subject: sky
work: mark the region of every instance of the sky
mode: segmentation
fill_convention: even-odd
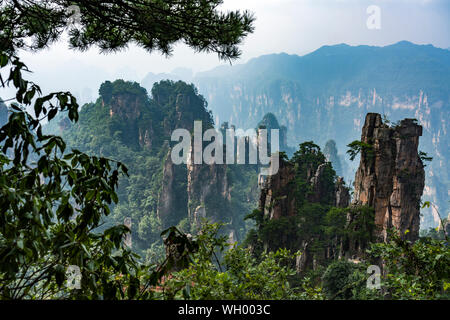
[[[406,40],[419,44],[430,44],[442,48],[450,48],[450,0],[224,0],[221,10],[250,10],[256,17],[255,32],[247,37],[241,46],[242,56],[235,64],[245,63],[250,59],[261,55],[282,52],[301,55],[314,51],[322,46],[344,43],[351,45],[373,45],[382,46]],[[171,57],[167,58],[156,52],[150,54],[142,49],[132,45],[125,51],[104,55],[94,48],[82,53],[68,49],[67,41],[61,41],[49,48],[38,53],[22,52],[20,56],[33,72],[31,79],[39,83],[44,90],[70,90],[77,95],[96,95],[99,85],[106,80],[114,80],[118,78],[140,82],[148,72],[159,73],[169,73],[176,68],[188,68],[196,72],[206,71],[224,63],[218,60],[216,54],[199,54],[182,44],[177,45]],[[374,11],[366,11],[374,6],[379,7],[379,29],[368,29],[367,20],[373,18]],[[0,92],[0,96],[4,97],[5,93]]]

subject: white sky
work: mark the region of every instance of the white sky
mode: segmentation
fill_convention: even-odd
[[[266,54],[283,52],[302,55],[317,49],[322,46],[343,43],[354,45],[386,45],[405,40],[420,44],[432,44],[437,47],[450,48],[450,0],[225,0],[222,8],[226,10],[237,9],[248,9],[256,15],[255,32],[248,36],[241,48],[244,54],[236,63],[243,63],[254,57]],[[209,70],[221,63],[215,54],[199,54],[183,45],[178,45],[169,59],[157,53],[150,54],[139,48],[132,46],[128,49],[119,53],[104,55],[94,48],[84,53],[68,50],[67,42],[60,42],[49,49],[36,53],[22,53],[21,57],[31,70],[35,72],[33,78],[45,90],[71,90],[75,93],[90,88],[95,94],[101,82],[121,78],[140,82],[148,72],[158,73],[169,72],[178,67],[190,68],[195,72]],[[366,10],[369,5],[378,5],[381,10],[381,30],[369,30],[366,25],[368,17]],[[0,90],[0,95],[5,96]]]

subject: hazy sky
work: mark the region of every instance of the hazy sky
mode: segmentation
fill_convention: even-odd
[[[323,45],[346,43],[352,45],[366,44],[371,45],[386,45],[405,40],[420,44],[432,44],[437,47],[450,48],[450,0],[271,0],[224,0],[223,10],[240,9],[248,9],[256,15],[255,32],[247,37],[241,48],[243,52],[241,59],[234,63],[243,63],[254,57],[265,54],[284,52],[302,55],[317,49]],[[169,72],[178,67],[190,68],[196,72],[208,70],[221,63],[214,54],[197,54],[183,45],[178,45],[169,59],[157,53],[150,54],[134,46],[122,52],[108,55],[100,54],[96,48],[84,53],[68,50],[66,42],[60,42],[49,49],[36,54],[22,53],[22,57],[31,70],[35,72],[34,80],[39,81],[45,90],[81,90],[89,88],[96,92],[100,83],[106,79],[113,80],[117,78],[139,81],[149,72],[157,73]],[[370,15],[365,11],[373,4],[381,9],[381,30],[368,30],[366,22]]]

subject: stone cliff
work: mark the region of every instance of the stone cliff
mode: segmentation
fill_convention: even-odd
[[[280,158],[280,165],[278,173],[268,177],[262,184],[259,206],[259,210],[266,221],[276,222],[285,219],[289,219],[289,229],[280,230],[281,234],[276,234],[289,243],[283,243],[295,250],[302,250],[302,255],[296,260],[296,268],[299,273],[311,268],[315,269],[320,261],[329,260],[338,255],[341,246],[336,238],[325,245],[326,249],[320,253],[314,248],[322,235],[313,231],[317,227],[314,214],[324,215],[325,212],[306,213],[307,219],[303,211],[301,220],[297,220],[302,201],[306,200],[313,206],[308,209],[315,208],[314,204],[323,205],[324,210],[330,206],[345,208],[350,204],[350,194],[341,177],[337,177],[335,183],[326,176],[331,168],[329,162],[324,162],[316,167],[308,168],[305,180],[309,186],[303,194],[298,188],[303,182],[299,181],[298,165]],[[263,241],[264,249],[277,249],[273,243]]]
[[[277,219],[284,217],[295,215],[296,212],[295,207],[296,204],[292,186],[295,179],[295,171],[293,166],[280,158],[280,165],[278,173],[272,176],[269,176],[263,185],[260,196],[259,204],[259,208],[264,214],[264,216],[270,219]]]
[[[353,203],[359,205],[367,205],[374,208],[376,229],[375,236],[378,241],[387,239],[387,230],[393,227],[397,229],[403,237],[409,240],[416,240],[419,235],[420,213],[420,202],[424,187],[425,179],[424,165],[418,154],[419,138],[422,134],[422,127],[412,119],[404,119],[396,127],[390,127],[382,121],[380,114],[368,112],[362,129],[361,142],[371,145],[370,149],[361,152],[360,164],[356,173],[354,185],[355,189],[355,197]]]
[[[163,181],[158,203],[158,216],[164,223],[164,227],[175,225],[181,220],[187,217],[191,225],[199,226],[202,218],[207,218],[213,222],[231,222],[230,208],[230,186],[228,182],[226,164],[194,164],[194,152],[191,148],[187,164],[174,165],[170,155],[172,150],[170,148],[164,163]],[[169,136],[174,129],[181,128],[193,132],[195,120],[203,120],[202,125],[204,131],[213,125],[208,121],[208,114],[199,113],[196,109],[198,102],[192,100],[198,98],[179,93],[175,101],[175,109],[171,121],[163,121],[163,127],[164,135]],[[191,146],[195,143],[192,137]]]
[[[227,221],[231,214],[226,210],[229,209],[229,203],[231,199],[230,191],[230,187],[227,176],[227,164],[194,164],[194,153],[191,149],[191,157],[189,157],[187,167],[187,183],[188,205],[189,203],[188,211],[190,220],[198,226],[202,218],[208,217],[209,221],[217,222],[221,221],[226,222],[232,222]]]

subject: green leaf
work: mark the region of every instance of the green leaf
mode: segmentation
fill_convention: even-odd
[[[95,190],[89,190],[87,194],[86,195],[86,200],[88,201],[92,201],[90,200],[94,197],[95,193]]]

